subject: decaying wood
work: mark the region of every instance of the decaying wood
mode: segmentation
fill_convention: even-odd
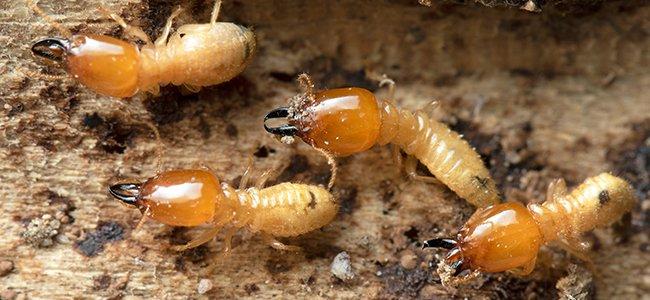
[[[649,5],[643,1],[595,1],[582,10],[578,0],[568,11],[548,4],[540,14],[511,9],[433,2],[429,8],[414,1],[284,1],[225,1],[220,18],[254,27],[261,47],[251,67],[231,82],[190,95],[177,88],[165,88],[159,99],[143,95],[123,101],[96,95],[71,80],[47,81],[27,77],[20,69],[59,73],[55,67],[42,68],[28,52],[31,41],[57,32],[19,1],[0,2],[0,200],[0,297],[46,298],[126,297],[189,298],[205,297],[292,298],[398,298],[402,297],[553,298],[564,290],[582,296],[581,287],[589,287],[589,297],[631,299],[649,294],[648,218],[650,107]],[[433,271],[440,253],[420,250],[415,241],[454,233],[474,210],[444,187],[409,181],[391,164],[389,148],[374,148],[365,153],[340,160],[339,180],[334,188],[342,204],[340,216],[324,229],[286,242],[303,246],[306,251],[295,256],[265,247],[260,238],[242,232],[235,240],[235,249],[229,258],[218,262],[212,275],[203,274],[222,246],[219,242],[181,254],[166,250],[167,245],[183,243],[196,232],[149,223],[134,233],[139,214],[107,196],[106,187],[120,178],[152,176],[155,172],[155,142],[148,128],[137,120],[152,120],[160,129],[165,147],[164,167],[175,168],[208,164],[227,182],[237,181],[253,152],[259,172],[274,166],[285,166],[277,181],[326,182],[329,172],[323,157],[303,145],[285,147],[262,130],[262,116],[296,92],[295,75],[309,71],[320,87],[355,85],[376,89],[376,84],[364,78],[365,69],[386,74],[397,80],[397,104],[414,110],[436,98],[442,105],[436,116],[464,134],[489,163],[490,169],[508,200],[529,202],[542,200],[547,185],[554,177],[565,177],[570,185],[603,171],[611,171],[632,181],[642,202],[623,225],[596,231],[591,237],[597,272],[591,284],[573,278],[577,261],[558,249],[543,249],[535,273],[522,279],[508,274],[488,275],[474,285],[451,291],[444,289]],[[96,1],[41,1],[41,6],[72,31],[122,35],[120,28],[96,13]],[[102,1],[104,5],[155,36],[178,1]],[[212,2],[207,0],[181,1],[186,9],[176,24],[208,21]],[[329,268],[336,254],[348,252],[355,277],[344,282],[333,276]]]

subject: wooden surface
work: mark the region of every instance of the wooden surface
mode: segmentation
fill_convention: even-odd
[[[58,34],[20,1],[0,2],[0,212],[0,260],[14,263],[0,263],[0,297],[39,299],[147,297],[176,299],[208,297],[279,298],[504,298],[554,298],[570,296],[605,299],[647,299],[650,289],[649,218],[650,88],[650,6],[645,1],[568,1],[572,7],[547,5],[539,15],[520,10],[434,2],[430,8],[413,1],[335,1],[328,4],[288,1],[226,1],[220,19],[252,26],[259,37],[259,51],[253,64],[235,80],[191,95],[171,86],[157,99],[144,94],[127,101],[98,96],[72,80],[48,81],[27,77],[20,69],[58,73],[57,68],[43,68],[29,53],[30,44],[39,37]],[[549,181],[563,176],[571,186],[607,170],[633,182],[641,201],[626,223],[589,234],[596,271],[593,281],[585,265],[554,247],[543,247],[535,273],[523,279],[509,274],[490,274],[471,286],[450,290],[443,288],[429,263],[436,264],[442,252],[419,250],[416,240],[453,235],[474,210],[446,188],[407,180],[392,164],[389,147],[380,147],[340,160],[340,176],[335,188],[343,209],[331,226],[286,242],[306,248],[300,255],[282,253],[265,246],[259,237],[243,232],[235,237],[235,249],[229,258],[218,262],[212,275],[202,274],[221,248],[220,241],[180,255],[165,249],[171,243],[182,243],[198,231],[171,228],[150,222],[133,233],[140,213],[119,204],[105,193],[109,184],[126,177],[146,178],[155,174],[155,141],[147,127],[136,120],[154,120],[161,132],[165,147],[164,168],[180,168],[206,164],[215,169],[223,181],[237,182],[253,152],[258,171],[287,164],[278,181],[324,182],[329,171],[322,157],[301,143],[291,148],[281,144],[262,130],[262,116],[297,91],[295,75],[309,71],[321,87],[352,85],[375,88],[376,84],[364,77],[364,69],[388,74],[397,81],[397,103],[413,110],[436,98],[442,104],[435,116],[462,132],[489,162],[492,173],[509,201],[541,202]],[[41,1],[40,6],[72,31],[122,36],[118,26],[98,16],[96,1]],[[178,1],[105,1],[100,2],[154,36]],[[186,9],[176,23],[208,22],[212,1],[181,1]],[[349,254],[356,277],[344,283],[331,275],[330,263],[341,250]],[[202,295],[196,291],[201,279],[209,279],[213,288]]]

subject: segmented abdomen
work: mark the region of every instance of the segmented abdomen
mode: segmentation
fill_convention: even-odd
[[[602,173],[597,176],[588,178],[568,195],[565,200],[571,204],[572,210],[564,211],[571,221],[573,228],[581,233],[592,229],[596,227],[604,226],[618,220],[625,213],[632,209],[636,200],[633,189],[629,183],[622,179],[607,173]]]
[[[252,187],[238,193],[242,205],[249,206],[252,217],[248,224],[252,231],[262,231],[275,236],[294,236],[306,233],[324,226],[331,222],[338,212],[338,206],[333,197],[327,190],[318,186],[292,183],[283,183],[259,190]]]
[[[419,112],[415,114],[405,110],[401,110],[387,102],[382,102],[382,126],[379,140],[379,144],[393,143],[399,146],[408,154],[413,155],[423,163],[435,177],[447,186],[461,197],[478,207],[482,207],[495,204],[501,201],[494,182],[480,157],[476,152],[459,134],[451,130],[444,124],[432,119],[423,113]]]

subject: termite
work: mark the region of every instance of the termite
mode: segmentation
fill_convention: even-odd
[[[229,252],[231,247],[231,238],[238,229],[246,228],[252,232],[262,233],[263,240],[276,250],[299,251],[300,246],[286,245],[276,239],[276,237],[291,237],[303,234],[325,226],[332,221],[338,211],[338,205],[331,193],[323,187],[313,185],[293,183],[281,183],[267,188],[263,188],[271,172],[263,174],[254,187],[246,187],[250,170],[245,172],[237,189],[226,183],[220,183],[216,175],[210,169],[188,169],[162,172],[142,183],[136,182],[122,182],[110,186],[109,193],[120,201],[141,211],[144,217],[138,226],[146,219],[152,219],[165,225],[191,227],[206,225],[210,228],[184,245],[171,247],[173,250],[180,251],[196,247],[212,240],[224,227],[229,226],[224,239],[224,252]]]
[[[344,156],[364,151],[376,144],[383,145],[390,143],[394,145],[394,157],[401,160],[400,148],[409,155],[406,161],[406,170],[411,178],[431,182],[440,181],[460,196],[476,206],[481,207],[499,203],[500,199],[496,186],[483,162],[473,147],[457,133],[444,124],[433,119],[421,110],[414,113],[397,107],[389,101],[380,101],[368,90],[356,87],[331,89],[315,92],[309,75],[303,74],[298,79],[303,92],[291,98],[289,106],[274,109],[265,116],[264,127],[270,133],[286,138],[296,136],[312,146],[339,156]],[[424,164],[435,177],[420,176],[416,172],[417,160]],[[269,119],[287,118],[288,124],[273,127],[266,125]],[[391,84],[389,99],[392,99],[393,89]]]
[[[221,1],[216,0],[209,24],[187,24],[180,27],[169,38],[173,19],[179,15],[181,8],[176,9],[168,19],[161,35],[154,43],[141,28],[129,25],[119,16],[102,8],[101,12],[115,20],[129,35],[142,40],[145,44],[140,50],[137,45],[110,36],[91,34],[82,34],[74,35],[67,29],[50,18],[31,0],[26,0],[31,8],[59,30],[63,37],[49,37],[37,41],[31,48],[34,55],[61,66],[78,81],[95,92],[105,95],[122,98],[132,96],[142,90],[157,95],[161,86],[170,84],[183,85],[191,91],[198,91],[201,87],[214,85],[230,80],[244,70],[251,61],[256,49],[256,42],[254,33],[246,27],[233,23],[217,22]],[[58,77],[44,75],[43,77]]]
[[[583,233],[598,227],[605,226],[621,218],[621,216],[632,209],[637,201],[633,189],[627,181],[607,173],[602,174],[587,179],[569,194],[564,180],[557,179],[549,184],[545,202],[541,204],[530,204],[526,207],[518,202],[509,202],[478,209],[460,230],[456,238],[438,238],[423,242],[423,248],[437,247],[449,250],[438,270],[445,284],[459,282],[484,272],[492,273],[510,270],[519,275],[526,275],[533,271],[539,249],[543,245],[554,243],[579,258],[590,262],[587,252],[588,243],[584,242]],[[469,276],[457,276],[466,270],[471,271]]]

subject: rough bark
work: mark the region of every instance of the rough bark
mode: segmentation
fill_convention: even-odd
[[[0,126],[0,216],[0,297],[48,298],[197,298],[201,297],[286,298],[354,298],[459,297],[490,298],[568,298],[567,293],[604,299],[639,299],[650,292],[649,228],[650,66],[650,7],[645,1],[549,1],[541,13],[434,1],[429,8],[414,1],[226,1],[219,18],[252,26],[258,35],[259,49],[255,62],[237,79],[190,95],[175,87],[164,88],[162,97],[140,95],[128,101],[99,96],[71,80],[48,81],[26,76],[20,69],[57,73],[59,69],[39,65],[28,51],[31,41],[57,32],[20,1],[0,2]],[[415,242],[426,238],[454,234],[474,209],[444,187],[406,180],[391,161],[389,148],[380,147],[340,160],[340,176],[335,188],[342,205],[340,216],[326,228],[286,242],[303,246],[305,251],[297,255],[278,252],[264,245],[259,237],[238,233],[231,257],[220,261],[212,275],[201,274],[222,246],[219,241],[182,254],[165,250],[170,243],[181,243],[198,232],[149,223],[134,233],[140,215],[107,196],[106,187],[120,178],[155,175],[155,140],[140,120],[153,120],[160,130],[165,147],[164,168],[179,168],[206,164],[215,169],[223,181],[237,181],[253,152],[257,170],[286,165],[277,181],[324,182],[329,174],[324,159],[304,145],[285,147],[262,130],[261,117],[297,91],[295,75],[310,72],[320,87],[353,85],[377,89],[364,75],[365,69],[387,74],[397,81],[397,104],[415,110],[434,98],[443,104],[436,116],[463,133],[484,156],[503,193],[510,201],[541,202],[548,182],[562,176],[572,185],[600,172],[611,171],[631,181],[641,198],[638,207],[623,224],[589,233],[597,273],[590,284],[588,271],[570,266],[581,263],[553,246],[542,249],[535,273],[523,278],[504,273],[488,275],[475,285],[452,290],[443,289],[433,269],[440,253],[420,250]],[[72,31],[122,36],[121,28],[98,16],[96,1],[41,1],[40,6]],[[104,0],[100,3],[155,36],[178,1],[157,0],[124,2]],[[213,1],[180,2],[186,9],[176,24],[208,21]],[[342,251],[348,252],[356,278],[343,282],[329,272],[333,258]],[[208,287],[207,278],[213,287],[202,296],[196,289]]]

